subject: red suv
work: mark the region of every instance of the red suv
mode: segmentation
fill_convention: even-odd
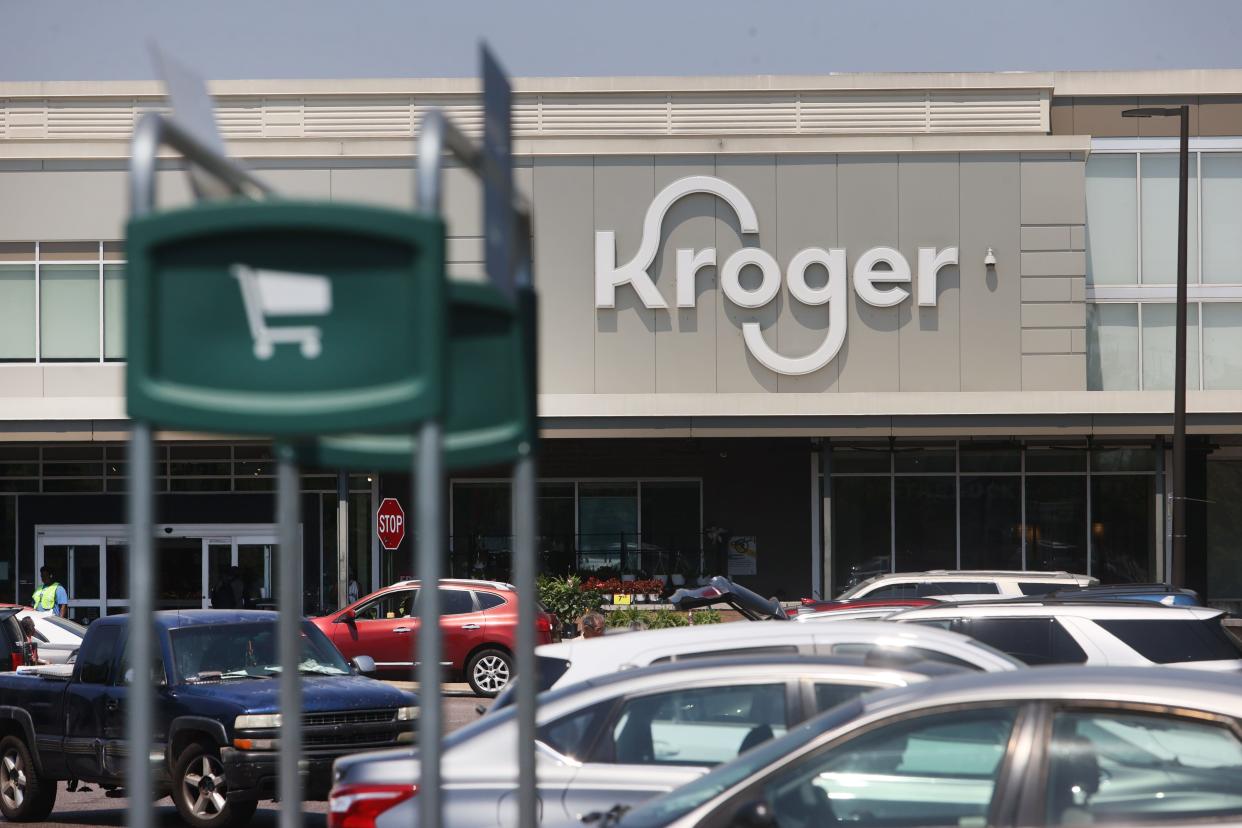
[[[476,695],[496,696],[512,678],[518,614],[517,593],[512,585],[498,582],[469,580],[444,580],[440,581],[441,627],[444,643],[443,662],[454,678],[464,675]],[[419,629],[416,604],[419,581],[404,581],[372,593],[342,610],[312,620],[348,659],[362,654],[373,658],[380,672],[410,675]],[[557,619],[541,607],[537,615],[537,645],[559,640]]]

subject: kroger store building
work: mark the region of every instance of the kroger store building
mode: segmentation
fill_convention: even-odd
[[[534,205],[540,314],[541,528],[546,567],[696,574],[728,570],[761,592],[789,598],[834,591],[879,571],[960,567],[1068,569],[1116,582],[1165,578],[1177,200],[1176,119],[1122,119],[1123,108],[1190,104],[1189,581],[1215,602],[1242,600],[1242,225],[1242,71],[845,75],[807,77],[534,79],[516,83],[517,178]],[[42,562],[69,583],[76,615],[88,617],[125,607],[124,217],[127,141],[138,115],[161,104],[155,83],[0,83],[0,598],[27,600]],[[410,205],[413,135],[426,108],[443,106],[471,131],[481,124],[473,82],[453,80],[221,82],[213,87],[229,148],[286,195]],[[200,606],[223,565],[241,565],[255,595],[270,594],[274,537],[270,448],[244,436],[164,435],[159,450],[161,598],[167,605]],[[377,499],[396,495],[410,510],[406,478],[306,472],[303,533],[308,606],[334,603],[337,549],[344,548],[364,592],[408,572],[409,535],[398,553],[381,550],[372,527]],[[507,575],[510,524],[503,469],[451,480],[449,565],[454,575]],[[468,175],[455,168],[449,174],[450,276],[482,278],[481,207]],[[170,165],[160,181],[163,204],[186,202],[184,176]]]

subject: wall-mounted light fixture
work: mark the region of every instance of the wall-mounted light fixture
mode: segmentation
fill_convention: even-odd
[[[993,249],[989,247],[987,250],[984,260],[985,267],[996,266],[997,262]]]

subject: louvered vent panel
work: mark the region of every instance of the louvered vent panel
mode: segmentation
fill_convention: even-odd
[[[0,99],[0,139],[7,138],[7,117],[9,102],[6,100]]]
[[[303,111],[303,102],[301,98],[264,98],[263,103],[263,137],[300,137],[304,134]]]
[[[512,128],[514,136],[528,137],[539,133],[541,109],[540,96],[536,95],[518,96],[514,95],[512,111]]]
[[[800,131],[814,133],[913,133],[926,131],[926,97],[923,93],[907,94],[848,95],[806,94],[801,95]]]
[[[429,109],[439,108],[467,135],[476,138],[482,135],[482,111],[481,104],[477,96],[469,95],[444,95],[440,96],[415,97],[413,108],[416,126]]]
[[[45,138],[47,126],[47,110],[46,101],[42,100],[19,99],[9,102],[7,121],[7,137],[16,139]]]
[[[788,133],[796,130],[798,110],[796,97],[785,93],[774,95],[736,95],[732,94],[706,95],[675,94],[671,96],[671,116],[670,131],[675,134],[764,133]]]
[[[669,126],[667,96],[661,95],[542,95],[542,135],[580,135],[599,134],[622,135],[648,135],[667,134]]]
[[[133,133],[133,99],[120,99],[112,101],[95,99],[87,100],[53,99],[48,102],[46,113],[46,134],[48,138],[127,138]]]
[[[221,133],[226,139],[240,139],[261,138],[263,134],[263,107],[261,98],[251,98],[231,97],[217,100],[216,111]]]
[[[386,96],[382,97],[348,98],[320,98],[307,100],[304,112],[304,127],[306,136],[411,137],[414,131],[411,110],[411,98],[407,96]]]
[[[930,130],[936,132],[1025,131],[1043,131],[1041,99],[1037,91],[1020,91],[1012,93],[991,92],[978,94],[966,93],[932,93],[930,97]]]

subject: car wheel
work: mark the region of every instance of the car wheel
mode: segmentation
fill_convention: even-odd
[[[43,822],[53,809],[57,792],[57,784],[55,780],[44,779],[35,767],[30,751],[23,740],[16,736],[9,735],[0,740],[0,811],[7,820],[17,822]]]
[[[466,672],[468,681],[476,696],[495,697],[506,687],[512,676],[512,657],[502,650],[489,648],[479,651],[469,661]]]
[[[187,747],[180,755],[174,768],[172,798],[183,821],[196,828],[229,828],[247,823],[257,808],[257,801],[227,802],[228,788],[225,778],[223,763],[215,749],[196,743]]]

